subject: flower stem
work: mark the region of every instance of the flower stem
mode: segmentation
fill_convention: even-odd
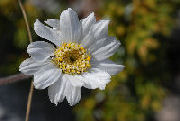
[[[19,5],[20,7],[25,21],[28,34],[28,37],[31,44],[32,41],[32,37],[30,29],[27,18],[27,15],[25,10],[21,2],[21,0],[18,0]],[[29,120],[29,116],[31,105],[33,92],[34,88],[33,84],[33,80],[32,80],[29,93],[28,97],[27,106],[26,117],[25,121],[28,121]]]
[[[29,115],[31,106],[32,98],[34,87],[32,81],[31,84],[30,89],[28,97],[27,106],[26,117],[25,121],[29,121]]]
[[[19,5],[23,15],[25,21],[28,34],[29,41],[32,42],[32,38],[30,28],[28,23],[27,16],[26,12],[22,4],[21,0],[18,0]]]

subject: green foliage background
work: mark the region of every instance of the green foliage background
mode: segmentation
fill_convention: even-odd
[[[166,95],[167,91],[163,84],[164,81],[168,81],[171,76],[168,70],[165,59],[166,57],[166,48],[167,46],[165,41],[169,38],[170,34],[175,22],[175,17],[180,1],[178,0],[105,0],[100,2],[104,3],[96,12],[97,19],[108,18],[112,20],[109,26],[109,34],[115,36],[120,40],[122,44],[118,51],[111,59],[120,64],[125,65],[125,69],[116,76],[113,76],[110,83],[104,91],[94,90],[83,94],[81,102],[74,107],[74,111],[78,121],[144,121],[151,120],[154,113],[161,110],[162,101]],[[1,41],[8,47],[1,48],[1,53],[5,60],[1,60],[0,71],[1,75],[6,75],[18,72],[18,67],[21,61],[25,59],[27,55],[25,50],[28,44],[28,40],[26,31],[26,27],[18,5],[16,0],[0,0],[0,14],[2,19],[0,21],[1,27],[0,31]],[[36,41],[39,39],[33,30],[33,24],[36,18],[44,20],[48,18],[58,18],[60,14],[54,14],[41,10],[34,6],[28,1],[24,1],[24,3],[31,26],[32,24],[33,40]],[[67,2],[62,2],[61,8],[67,8],[68,4]],[[12,48],[16,48],[14,52]],[[8,46],[9,42],[12,45]]]

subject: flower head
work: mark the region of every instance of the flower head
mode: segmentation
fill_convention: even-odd
[[[55,52],[54,53],[54,57],[52,57],[52,61],[61,69],[63,73],[72,75],[79,74],[84,73],[82,72],[87,72],[88,68],[90,68],[90,56],[87,52],[87,49],[85,49],[80,45],[79,44],[70,42],[71,43],[64,43],[60,46],[62,47],[57,48]]]
[[[108,59],[108,57],[112,56],[116,51],[120,44],[120,42],[113,37],[108,37],[108,26],[109,20],[99,20],[97,23],[93,12],[86,18],[79,21],[77,14],[73,10],[69,8],[61,13],[60,20],[56,19],[48,19],[45,23],[51,27],[46,26],[37,19],[34,25],[34,29],[37,35],[48,40],[50,42],[41,41],[37,41],[29,44],[27,48],[27,52],[31,57],[22,62],[19,68],[21,72],[27,75],[34,75],[34,84],[35,88],[40,89],[44,89],[48,87],[48,94],[51,102],[56,104],[63,101],[65,97],[71,106],[79,102],[81,98],[81,87],[83,86],[90,89],[94,89],[98,88],[102,90],[105,89],[106,84],[110,83],[110,75],[114,75],[123,70],[124,66],[116,64]]]

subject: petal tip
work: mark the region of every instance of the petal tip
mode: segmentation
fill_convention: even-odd
[[[69,11],[73,9],[69,8],[66,10],[70,10]]]
[[[94,12],[91,12],[90,15],[92,17],[95,15]]]
[[[37,19],[36,18],[34,25],[34,27],[37,27],[35,26],[41,22]]]

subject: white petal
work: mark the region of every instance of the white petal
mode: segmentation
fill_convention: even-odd
[[[94,12],[93,12],[86,18],[81,20],[82,26],[82,36],[85,37],[89,32],[90,28],[94,23],[95,25],[96,19],[94,15]]]
[[[89,47],[90,48],[88,48],[91,53],[95,52],[96,51],[100,48],[106,46],[111,43],[111,41],[115,38],[111,37],[107,37],[103,38],[99,40],[93,42]]]
[[[109,60],[106,60],[101,62],[97,65],[97,69],[98,67],[99,69],[104,71],[111,75],[115,75],[122,71],[124,68],[124,66],[122,65],[118,65],[115,63]]]
[[[69,80],[72,85],[76,87],[81,87],[83,84],[83,80],[82,82],[83,77],[80,75],[69,75],[65,74],[64,77],[68,80]]]
[[[94,38],[92,33],[90,32],[82,39],[81,44],[83,47],[88,48],[94,43],[95,40],[96,42],[95,38]]]
[[[53,63],[49,62],[49,63],[41,68],[38,72],[34,74],[34,84],[35,88],[39,89],[43,89],[53,84],[60,79],[60,77],[62,72],[63,71],[56,67],[55,66]]]
[[[108,25],[110,21],[108,20],[100,20],[92,26],[90,31],[93,33],[94,33],[94,37],[96,40],[106,37],[108,34]]]
[[[73,10],[69,8],[70,9],[65,10],[61,13],[60,20],[60,28],[64,41],[71,42],[77,42],[79,41],[81,37],[81,33],[82,29],[81,27],[81,23],[78,18],[78,15]]]
[[[94,47],[94,43],[98,43],[96,42],[100,40],[100,39],[107,38],[108,36],[108,26],[109,20],[101,20],[91,26],[88,34],[83,38],[81,42],[82,46],[85,46],[83,47],[88,48],[93,45]]]
[[[74,78],[73,75],[65,75],[67,74],[63,75],[61,80],[58,81],[49,87],[48,90],[49,97],[52,103],[55,103],[57,105],[58,102],[62,102],[65,97],[66,97],[66,98],[68,102],[71,106],[79,102],[81,98],[81,90],[82,82],[80,82],[76,76]]]
[[[116,41],[116,38],[111,38],[109,42],[103,44],[105,45],[101,47],[91,54],[95,57],[96,60],[101,61],[106,59],[114,54],[117,50],[120,45],[120,43],[117,39]]]
[[[107,85],[110,81],[111,76],[107,73],[102,71],[103,72],[95,72],[87,73],[83,75],[81,76],[83,76],[83,80],[85,84],[84,86],[87,88],[91,89],[95,89],[98,88],[102,90],[104,90],[106,86],[106,83]]]
[[[81,86],[82,82],[81,84],[77,82],[79,81],[78,78],[72,77],[74,76],[64,75],[63,78],[63,80],[67,82],[66,87],[64,93],[69,104],[72,106],[79,102],[81,98],[81,88],[82,84]],[[74,84],[71,82],[75,81]]]
[[[27,58],[29,59],[24,60],[19,67],[19,71],[20,71],[26,75],[32,75],[36,73],[40,68],[41,67],[47,63],[36,62],[31,58]]]
[[[60,79],[61,80],[59,80],[52,85],[48,87],[48,94],[51,102],[57,105],[59,103],[57,102],[62,102],[64,99],[65,98],[64,91],[66,87],[66,82],[62,80],[62,74]]]
[[[70,89],[67,89],[65,90],[66,98],[69,104],[72,106],[78,103],[79,103],[79,102],[81,98],[81,88],[80,87],[76,87],[72,86],[69,82],[68,84],[70,84],[66,86]]]
[[[45,23],[54,28],[58,30],[60,30],[60,20],[58,19],[47,19],[45,22]]]
[[[39,36],[48,40],[52,42],[57,46],[59,46],[61,43],[61,39],[62,41],[60,32],[48,27],[43,24],[38,20],[36,20],[36,22],[34,24],[34,29],[37,35],[39,35]]]
[[[39,61],[44,61],[48,59],[49,57],[54,55],[54,51],[55,49],[53,45],[47,42],[41,41],[35,41],[37,42],[33,42],[28,45],[27,49],[27,53],[31,55],[34,60]]]

